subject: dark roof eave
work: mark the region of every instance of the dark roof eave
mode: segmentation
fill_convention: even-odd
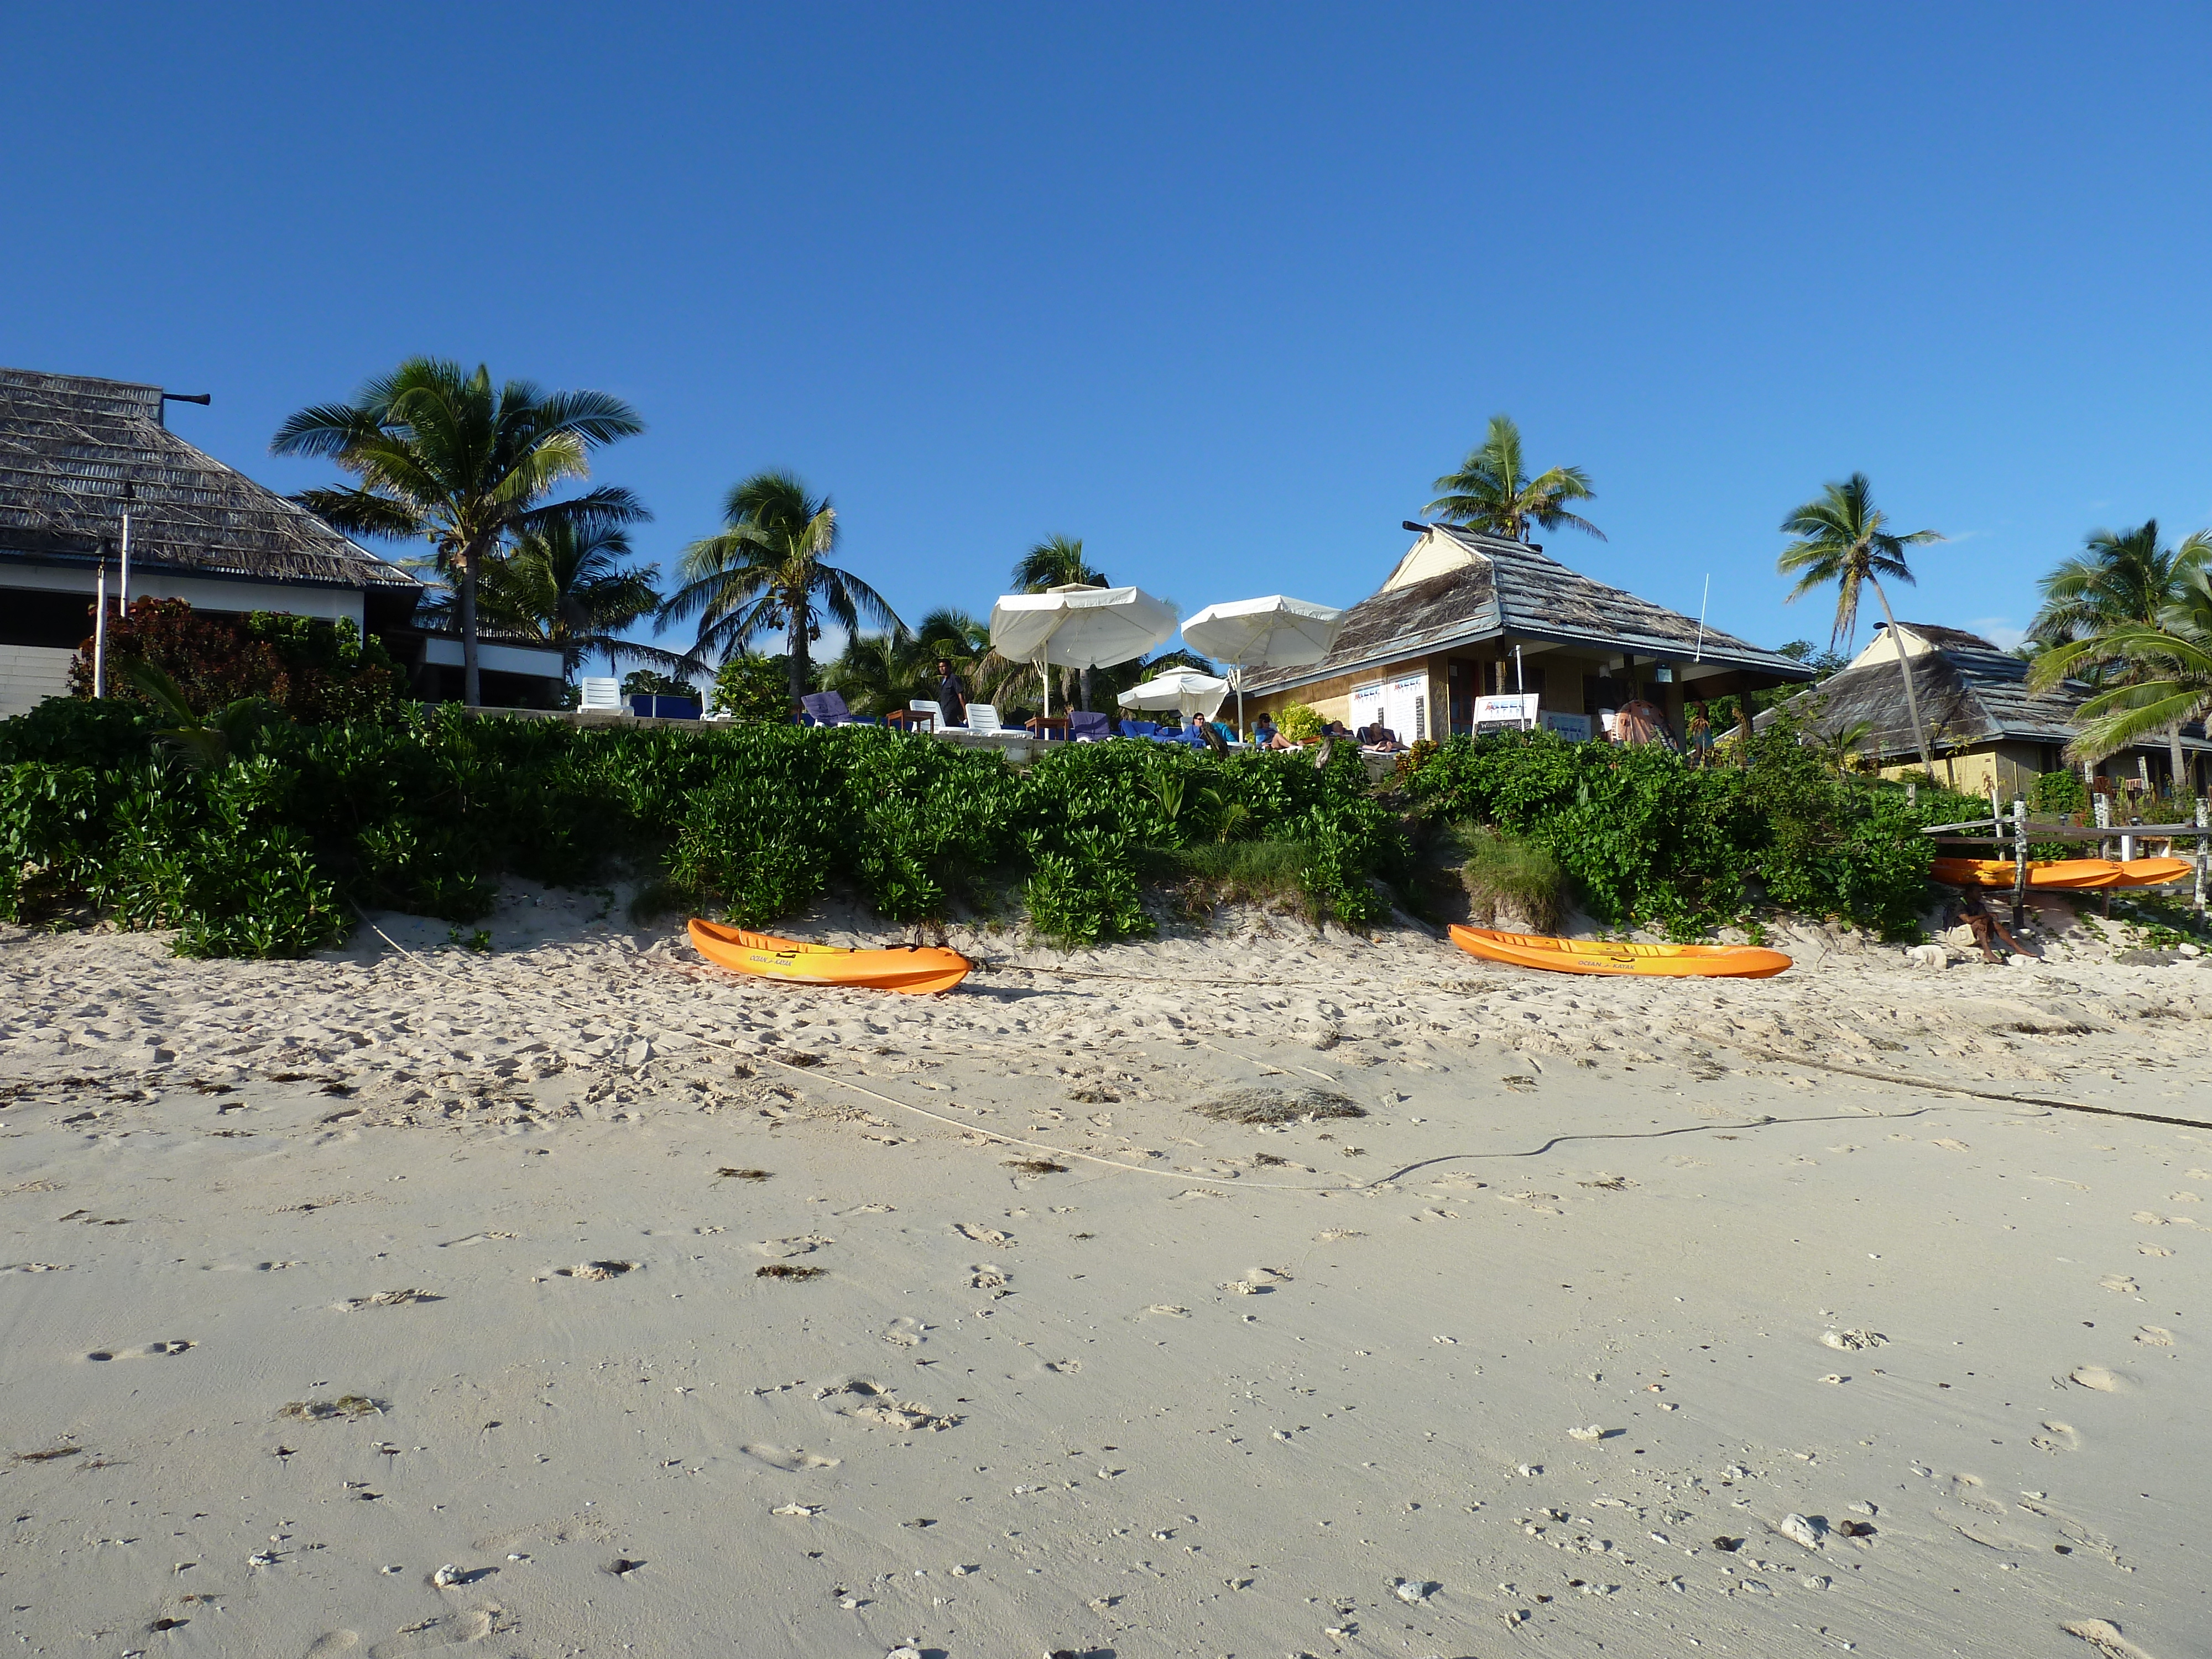
[[[390,579],[360,580],[296,574],[274,574],[239,568],[179,562],[134,550],[131,566],[135,572],[158,569],[195,579],[240,581],[270,586],[297,586],[364,591],[372,589],[427,591],[427,584],[398,568],[386,565]],[[33,551],[0,544],[0,562],[78,568],[94,568],[112,561],[97,551],[80,552],[43,548]]]
[[[1247,695],[1273,695],[1398,660],[1489,639],[1510,639],[1643,655],[1676,663],[1701,659],[1697,649],[1685,650],[1679,641],[1663,641],[1653,636],[1606,636],[1522,626],[1510,629],[1492,625],[1434,630],[1428,635],[1414,635],[1393,641],[1389,647],[1343,661],[1326,661],[1284,672],[1257,687],[1247,683]],[[1817,672],[1806,665],[1775,653],[1710,647],[1703,649],[1701,660],[1771,675],[1777,681],[1809,681]]]

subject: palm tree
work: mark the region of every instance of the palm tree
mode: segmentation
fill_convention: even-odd
[[[2130,531],[2094,530],[2084,539],[2084,554],[2065,560],[2039,582],[2045,603],[2030,624],[2029,636],[2046,645],[2061,644],[2100,633],[2122,624],[2156,627],[2164,611],[2182,599],[2182,583],[2188,570],[2212,562],[2212,535],[2199,531],[2172,549],[2160,547],[2158,523],[2154,519]]]
[[[625,659],[673,669],[681,660],[673,653],[619,637],[619,630],[653,613],[661,602],[648,567],[620,563],[632,551],[626,532],[612,525],[580,527],[564,521],[526,537],[484,564],[478,594],[479,616],[504,629],[531,636],[562,651],[566,672],[573,678],[590,652],[605,652],[611,671]]]
[[[1081,539],[1054,534],[1034,544],[1016,564],[1011,579],[1018,592],[1042,592],[1060,586],[1105,586],[1111,585],[1104,573],[1088,565]],[[1085,712],[1091,708],[1093,672],[1087,666],[1079,672],[1080,706]]]
[[[1854,637],[1862,587],[1871,586],[1887,620],[1904,680],[1906,704],[1922,764],[1932,770],[1932,752],[1920,714],[1910,662],[1880,578],[1886,577],[1909,584],[1914,581],[1905,555],[1907,547],[1942,541],[1938,532],[1925,529],[1900,536],[1887,531],[1885,515],[1871,503],[1869,481],[1856,471],[1843,483],[1826,484],[1823,495],[1798,507],[1782,522],[1781,531],[1796,538],[1777,559],[1780,574],[1800,575],[1788,599],[1791,602],[1831,582],[1838,586],[1838,603],[1831,646]]]
[[[1032,545],[1014,567],[1012,580],[1018,592],[1042,592],[1054,586],[1105,586],[1110,585],[1105,574],[1088,565],[1081,539],[1054,534]]]
[[[731,489],[725,505],[726,532],[693,543],[684,550],[679,568],[684,584],[660,606],[655,626],[696,617],[698,635],[690,656],[702,661],[710,649],[724,658],[760,633],[781,629],[787,634],[790,692],[794,702],[806,694],[811,672],[810,648],[825,618],[852,634],[865,620],[889,629],[903,628],[886,601],[862,580],[827,562],[838,541],[837,516],[828,497],[812,498],[803,482],[787,471],[768,471],[754,474]]]
[[[2167,738],[2173,790],[2181,795],[2188,781],[2181,727],[2212,712],[2212,562],[2179,557],[2169,599],[2150,621],[2120,616],[2086,636],[2053,645],[2033,659],[2027,681],[2034,689],[2048,689],[2079,668],[2101,669],[2109,685],[2080,706],[2076,716],[2087,722],[2067,750],[2069,759],[2093,763],[2160,732]],[[2175,554],[2183,555],[2200,538],[2192,537]]]
[[[1470,452],[1459,471],[1437,479],[1432,487],[1441,494],[1423,510],[1428,514],[1504,538],[1527,542],[1533,526],[1549,531],[1565,525],[1606,540],[1598,527],[1568,510],[1568,503],[1595,498],[1586,473],[1579,467],[1555,467],[1531,478],[1525,471],[1521,434],[1515,422],[1503,412],[1491,417],[1485,442]]]
[[[2045,603],[2030,626],[2031,637],[2048,647],[2109,634],[2117,629],[2157,629],[2166,609],[2182,601],[2188,573],[2212,562],[2212,535],[2198,531],[2173,549],[2160,547],[2155,519],[2129,531],[2095,530],[2085,538],[2085,553],[2063,562],[2040,582]],[[2111,679],[2139,678],[2152,671],[2120,655],[2090,652],[2069,657],[2075,677],[2100,686]],[[2166,735],[2176,787],[2183,777],[2184,757],[2179,724]]]
[[[587,477],[590,450],[645,429],[635,412],[620,398],[598,392],[547,392],[532,381],[509,380],[495,390],[483,364],[471,375],[452,361],[416,356],[364,386],[354,404],[310,406],[288,418],[271,441],[274,453],[326,456],[360,481],[355,487],[308,489],[295,499],[341,531],[429,541],[441,571],[459,580],[465,703],[481,705],[477,613],[478,585],[485,561],[508,542],[565,524],[586,535],[649,517],[630,490],[604,486],[564,501],[546,499],[561,483]]]
[[[878,633],[850,635],[842,653],[823,670],[824,688],[839,692],[853,712],[881,716],[906,703],[927,672],[917,641],[902,628]]]

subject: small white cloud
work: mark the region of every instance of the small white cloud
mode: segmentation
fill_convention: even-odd
[[[2002,650],[2011,651],[2025,641],[2027,636],[2026,629],[2002,617],[1975,619],[1971,625],[1973,630]]]

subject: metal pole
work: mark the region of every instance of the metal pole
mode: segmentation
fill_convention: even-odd
[[[2013,927],[2016,937],[2025,925],[2025,897],[2027,887],[2028,868],[2027,810],[2025,799],[2016,795],[2013,805],[2016,871],[2013,911]]]
[[[94,676],[94,698],[105,698],[104,658],[106,624],[106,603],[105,566],[104,558],[99,568],[96,581],[96,589]]]
[[[122,529],[118,587],[118,615],[127,617],[129,602],[128,596],[129,560],[131,520],[127,512],[122,515]]]

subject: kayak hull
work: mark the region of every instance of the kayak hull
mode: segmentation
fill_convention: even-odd
[[[1792,967],[1792,958],[1778,951],[1753,946],[1651,945],[1583,940],[1519,934],[1455,924],[1449,932],[1460,949],[1483,959],[1549,971],[1590,975],[1670,977],[1770,977]]]
[[[2100,859],[2030,861],[2027,883],[2031,889],[2048,890],[2094,890],[2118,887],[2159,885],[2187,877],[2193,867],[2187,860],[2172,858],[2149,858],[2121,862]],[[1949,885],[2009,888],[2016,884],[2016,866],[2011,860],[1936,859],[1931,862],[1931,878]]]
[[[958,953],[939,947],[917,946],[864,950],[814,945],[762,934],[693,918],[687,927],[694,947],[710,962],[734,971],[800,984],[881,989],[911,994],[939,993],[957,987],[973,965]]]

